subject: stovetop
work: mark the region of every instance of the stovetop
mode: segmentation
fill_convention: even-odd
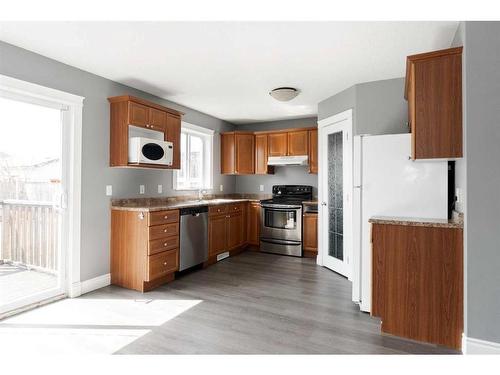
[[[302,185],[273,185],[273,198],[271,199],[262,200],[261,203],[271,205],[301,205],[303,201],[307,201],[312,199],[312,186]]]

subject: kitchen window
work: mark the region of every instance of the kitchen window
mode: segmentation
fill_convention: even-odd
[[[174,170],[173,187],[176,190],[187,190],[212,189],[213,161],[212,157],[213,153],[213,130],[207,129],[191,124],[183,122],[181,130],[180,154],[181,160],[181,166],[180,170]]]

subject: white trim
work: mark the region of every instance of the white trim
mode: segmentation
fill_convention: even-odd
[[[54,103],[59,103],[69,105],[78,105],[82,106],[83,104],[84,97],[58,90],[32,83],[13,78],[5,75],[0,75],[0,88],[11,93],[29,96]]]
[[[500,355],[500,343],[493,342],[467,337],[464,334],[462,342],[462,350],[463,354],[495,354]]]
[[[181,129],[182,128],[188,129],[205,135],[214,135],[215,131],[214,130],[203,127],[186,122],[182,121],[181,125]]]
[[[63,255],[66,260],[65,281],[63,287],[63,292],[71,297],[81,295],[80,282],[80,246],[81,224],[81,173],[82,151],[82,117],[84,97],[13,78],[5,75],[0,75],[0,93],[11,98],[24,99],[32,102],[39,101],[62,110],[63,122],[69,129],[64,129],[68,132],[69,145],[62,145],[68,147],[68,164],[70,173],[67,177],[66,194],[68,202],[67,217],[67,227],[62,229],[68,233],[67,246],[67,253]]]
[[[344,216],[345,228],[349,228],[348,223],[352,223],[353,211],[353,136],[353,132],[352,109],[350,109],[319,121],[318,120],[319,138],[322,139],[322,130],[326,127],[334,126],[338,123],[338,130],[346,131],[346,138],[344,142],[348,147],[345,148],[346,157],[344,175],[344,201],[349,203],[344,211]],[[325,172],[322,166],[324,164],[323,159],[328,151],[324,149],[324,142],[320,141],[318,144],[319,167],[318,174],[318,198],[319,204],[318,233],[323,233],[324,222],[322,202],[326,202],[328,186],[325,186]],[[351,280],[352,274],[352,257],[353,253],[352,248],[353,241],[352,234],[352,225],[350,225],[351,229],[344,232],[344,243],[346,251],[346,260],[343,267],[338,268],[337,264],[338,271],[346,276]],[[328,254],[325,247],[323,235],[320,235],[318,239],[318,249],[317,264],[323,266],[329,266],[331,269],[333,265],[326,258]],[[341,123],[347,121],[346,125]]]
[[[190,134],[201,137],[203,140],[205,149],[204,156],[204,174],[207,173],[203,178],[206,185],[200,190],[212,190],[213,188],[214,162],[213,164],[214,152],[214,137],[215,131],[211,129],[206,128],[182,121],[181,126],[181,133]],[[178,191],[197,191],[201,189],[197,188],[179,188],[177,182],[179,170],[177,169],[173,171],[172,182],[172,189]],[[182,165],[182,159],[181,161],[181,167]]]
[[[341,121],[346,120],[350,118],[352,121],[352,108],[347,110],[339,113],[326,118],[318,121],[318,128],[321,128]]]
[[[85,294],[90,292],[107,286],[110,285],[111,281],[111,276],[109,273],[87,280],[86,280],[80,283],[81,287],[81,294]]]

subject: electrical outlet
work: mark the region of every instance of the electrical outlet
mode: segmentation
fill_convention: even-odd
[[[221,193],[223,190],[223,186],[221,183],[220,188]]]
[[[144,194],[145,192],[145,185],[140,185],[139,192],[139,194]]]
[[[106,196],[112,196],[112,185],[106,185]]]
[[[261,184],[259,187],[259,189],[262,193],[264,190],[264,185]]]
[[[159,195],[160,194],[161,194],[163,190],[163,188],[161,184],[158,185],[158,191],[157,189]]]
[[[456,200],[457,203],[461,203],[462,201],[462,193],[460,188],[456,188],[455,194]]]

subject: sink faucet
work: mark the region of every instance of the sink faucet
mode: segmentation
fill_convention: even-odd
[[[198,192],[198,199],[199,201],[203,200],[203,195],[206,194],[206,191],[202,189],[199,189]]]

